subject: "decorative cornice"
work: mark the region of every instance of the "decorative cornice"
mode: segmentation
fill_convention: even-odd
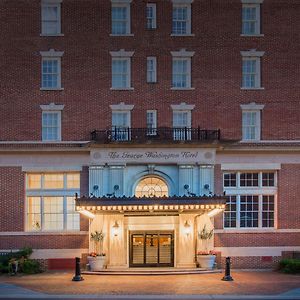
[[[171,55],[174,57],[190,57],[194,56],[195,52],[193,51],[187,51],[185,50],[187,49],[183,48],[181,49],[179,50],[181,51],[171,51]]]
[[[134,53],[134,51],[126,51],[123,49],[118,50],[120,51],[110,51],[110,55],[113,57],[132,57]]]
[[[244,4],[262,4],[264,0],[241,0],[241,3]]]
[[[56,51],[53,49],[48,50],[50,51],[40,51],[40,55],[43,57],[62,57],[64,53],[64,51]]]
[[[134,107],[134,105],[127,105],[123,102],[120,102],[120,104],[110,105],[110,107],[113,111],[118,110],[125,111],[129,111],[133,109]]]
[[[111,3],[114,4],[129,4],[133,1],[131,0],[111,0]]]
[[[266,53],[263,51],[256,51],[256,49],[250,49],[246,51],[240,51],[240,54],[244,57],[261,57]]]
[[[44,111],[61,111],[63,110],[65,105],[59,104],[60,105],[53,103],[48,104],[50,105],[40,105],[40,108]]]
[[[178,105],[174,104],[170,105],[173,111],[174,110],[193,110],[195,106],[196,105],[189,105],[184,102],[182,102],[182,103]]]
[[[252,102],[248,104],[241,104],[240,106],[242,110],[263,110],[263,109],[265,105],[261,104],[257,104],[254,102]]]
[[[193,3],[194,0],[172,0],[172,3],[175,4],[189,4]]]
[[[48,4],[58,4],[62,3],[63,0],[41,0],[41,4],[43,5]]]

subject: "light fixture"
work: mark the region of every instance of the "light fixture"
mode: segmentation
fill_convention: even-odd
[[[115,221],[114,225],[112,227],[113,234],[114,236],[118,236],[119,227],[120,227],[117,221]]]
[[[217,208],[216,208],[212,210],[207,213],[207,214],[209,217],[213,217],[223,211],[223,209]]]
[[[79,210],[79,213],[89,218],[90,219],[94,219],[95,217],[96,216],[92,213],[86,210]]]
[[[184,231],[187,237],[188,236],[189,236],[191,230],[191,226],[188,222],[187,219],[184,224]]]

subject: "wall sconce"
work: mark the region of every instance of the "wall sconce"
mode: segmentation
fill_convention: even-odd
[[[120,227],[117,221],[115,221],[114,225],[112,227],[112,231],[114,236],[118,236],[119,229]]]
[[[184,224],[184,232],[186,235],[188,237],[191,231],[191,226],[188,222],[187,219]]]

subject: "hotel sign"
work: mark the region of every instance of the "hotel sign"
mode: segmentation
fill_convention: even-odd
[[[184,149],[128,149],[111,149],[91,150],[91,162],[94,164],[108,164],[137,163],[161,163],[166,164],[173,163],[184,164],[193,163],[210,164],[214,164],[215,160],[215,149],[188,149],[184,148]]]

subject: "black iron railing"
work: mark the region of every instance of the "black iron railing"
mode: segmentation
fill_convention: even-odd
[[[211,141],[220,140],[220,130],[209,130],[197,128],[190,128],[186,127],[182,128],[170,128],[166,127],[152,128],[116,128],[118,127],[106,130],[95,130],[91,132],[91,140],[103,143],[120,142],[132,142],[139,143],[155,141],[160,142],[165,142],[184,141],[188,142],[197,141]]]

